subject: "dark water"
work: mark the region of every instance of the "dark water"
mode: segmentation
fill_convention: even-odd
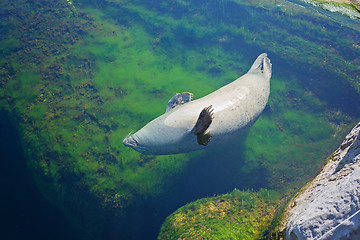
[[[37,239],[41,240],[50,239],[85,239],[85,236],[72,226],[64,216],[59,209],[49,203],[38,190],[31,173],[26,164],[26,160],[21,146],[20,137],[16,130],[6,118],[0,114],[0,193],[1,201],[0,214],[1,218],[0,231],[0,239],[6,240],[11,239]]]

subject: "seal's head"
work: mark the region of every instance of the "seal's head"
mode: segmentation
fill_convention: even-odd
[[[123,144],[128,147],[130,147],[139,152],[142,153],[146,152],[146,148],[140,144],[139,139],[136,135],[137,134],[131,135],[130,134],[123,140]]]
[[[143,154],[160,155],[177,153],[177,151],[179,148],[179,144],[184,141],[183,137],[185,129],[177,129],[169,127],[164,124],[158,124],[164,121],[152,121],[140,130],[133,134],[131,133],[123,140],[123,144],[127,147],[129,147]],[[187,135],[191,135],[192,138],[196,139],[192,133],[188,133]]]
[[[156,134],[157,131],[151,131],[154,130],[152,127],[146,127],[146,126],[133,134],[131,133],[128,134],[123,141],[123,143],[126,147],[130,147],[135,150],[141,153],[146,154],[155,154],[162,148],[164,143],[162,142],[164,141],[168,143],[169,141],[168,139],[163,137],[162,134]]]

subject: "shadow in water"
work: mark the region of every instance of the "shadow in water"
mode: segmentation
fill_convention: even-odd
[[[253,189],[256,190],[268,185],[266,169],[260,167],[248,168],[244,168],[244,159],[243,154],[246,135],[243,135],[240,139],[220,146],[213,149],[205,150],[201,156],[191,159],[185,172],[175,177],[170,177],[167,181],[171,184],[166,192],[158,197],[146,199],[143,204],[134,206],[127,211],[125,219],[121,218],[114,218],[109,215],[106,221],[102,223],[104,229],[102,239],[116,239],[120,236],[126,239],[156,239],[160,229],[161,225],[169,215],[179,208],[192,201],[205,197],[210,197],[219,194],[230,192],[237,188],[241,190]]]
[[[237,188],[241,190],[254,189],[254,190],[268,186],[267,185],[266,175],[266,170],[259,167],[249,168],[245,167],[245,159],[243,155],[244,149],[245,149],[244,144],[246,140],[246,135],[244,135],[235,141],[226,143],[213,149],[207,150],[201,159],[192,159],[188,166],[186,173],[180,176],[176,184],[176,188],[181,195],[186,195],[188,199],[187,200],[193,199],[192,200],[208,196],[230,192]],[[262,176],[256,174],[257,171]]]
[[[84,235],[77,230],[68,222],[60,211],[49,203],[42,195],[37,188],[31,173],[26,164],[26,162],[20,141],[20,137],[4,113],[0,112],[0,183],[0,190],[1,202],[0,214],[3,220],[0,226],[0,238],[5,240],[12,239],[76,239],[86,239]]]
[[[191,159],[185,172],[174,179],[170,179],[169,182],[173,182],[171,191],[166,193],[166,197],[163,196],[154,201],[151,208],[153,209],[155,218],[155,225],[158,224],[158,229],[160,229],[161,224],[165,219],[169,215],[179,208],[192,201],[202,198],[230,192],[236,188],[240,190],[246,190],[250,189],[257,190],[261,188],[265,188],[268,184],[268,175],[266,169],[261,167],[248,168],[244,167],[245,161],[243,154],[245,148],[244,145],[246,138],[246,133],[235,141],[226,143],[213,149],[204,150],[201,157]]]

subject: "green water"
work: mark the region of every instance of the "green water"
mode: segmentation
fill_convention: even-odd
[[[359,66],[360,42],[359,23],[354,20],[332,19],[289,1],[171,1],[77,1],[71,4],[66,1],[40,1],[36,3],[23,0],[1,2],[2,15],[1,32],[1,70],[0,108],[11,113],[16,121],[26,149],[29,164],[43,194],[61,210],[78,228],[93,233],[96,239],[152,239],[156,237],[165,218],[179,207],[197,199],[230,192],[235,189],[257,191],[271,190],[277,197],[271,204],[277,203],[270,215],[275,217],[292,194],[315,175],[328,155],[334,151],[346,133],[360,118],[359,93],[360,71]],[[190,91],[199,99],[247,72],[255,58],[262,52],[267,52],[273,65],[269,103],[261,116],[247,133],[231,142],[213,149],[185,154],[166,156],[151,156],[143,155],[123,146],[122,140],[130,131],[135,131],[165,111],[167,101],[177,92]],[[269,221],[259,234],[269,227]]]

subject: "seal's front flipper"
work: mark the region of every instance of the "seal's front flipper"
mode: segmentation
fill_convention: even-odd
[[[197,136],[197,140],[198,144],[206,146],[211,140],[212,135],[211,137],[210,132],[207,131],[207,133],[199,134]]]
[[[210,107],[205,107],[201,112],[197,121],[194,127],[191,131],[191,132],[197,136],[197,140],[200,145],[207,145],[210,141],[211,136],[209,132],[205,132],[208,128],[212,122],[214,118],[212,105],[208,106]]]
[[[193,94],[189,92],[184,92],[182,93],[178,93],[173,97],[170,99],[167,105],[166,110],[167,111],[173,108],[174,108],[179,105],[184,104],[191,101]]]

